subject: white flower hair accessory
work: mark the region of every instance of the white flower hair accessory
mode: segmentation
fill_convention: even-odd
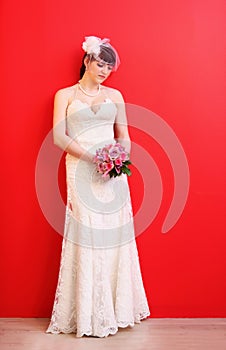
[[[96,56],[98,56],[100,53],[100,46],[104,44],[109,43],[110,40],[106,38],[102,39],[99,38],[95,36],[88,36],[90,37],[85,37],[85,40],[82,45],[83,50],[88,54],[92,54]]]

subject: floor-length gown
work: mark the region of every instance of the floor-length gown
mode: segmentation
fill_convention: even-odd
[[[150,315],[149,309],[143,285],[134,233],[132,209],[128,184],[126,175],[122,175],[116,178],[103,178],[95,169],[95,165],[66,154],[67,189],[67,201],[64,236],[63,240],[59,275],[54,304],[50,323],[46,333],[75,333],[77,337],[88,335],[103,337],[116,333],[119,327],[133,326],[140,321]],[[110,143],[114,143],[113,127],[117,111],[116,105],[107,97],[94,113],[91,106],[75,98],[67,108],[67,133],[86,149],[94,153],[96,149]]]

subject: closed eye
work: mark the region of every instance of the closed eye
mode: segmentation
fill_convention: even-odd
[[[109,64],[107,64],[108,68],[109,71],[110,69],[110,72],[113,68],[113,66]],[[104,64],[98,63],[97,62],[97,66],[101,68],[104,67]]]

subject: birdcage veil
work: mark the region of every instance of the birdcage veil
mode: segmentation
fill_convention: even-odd
[[[82,43],[82,47],[86,54],[98,61],[112,65],[113,69],[113,71],[116,71],[120,63],[119,55],[118,54],[115,48],[110,44],[110,40],[107,38],[101,39],[95,36],[87,36],[89,37],[85,37],[85,41]]]

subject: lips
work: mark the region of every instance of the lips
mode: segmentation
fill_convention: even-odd
[[[106,77],[103,75],[97,75],[102,79],[104,79]]]

